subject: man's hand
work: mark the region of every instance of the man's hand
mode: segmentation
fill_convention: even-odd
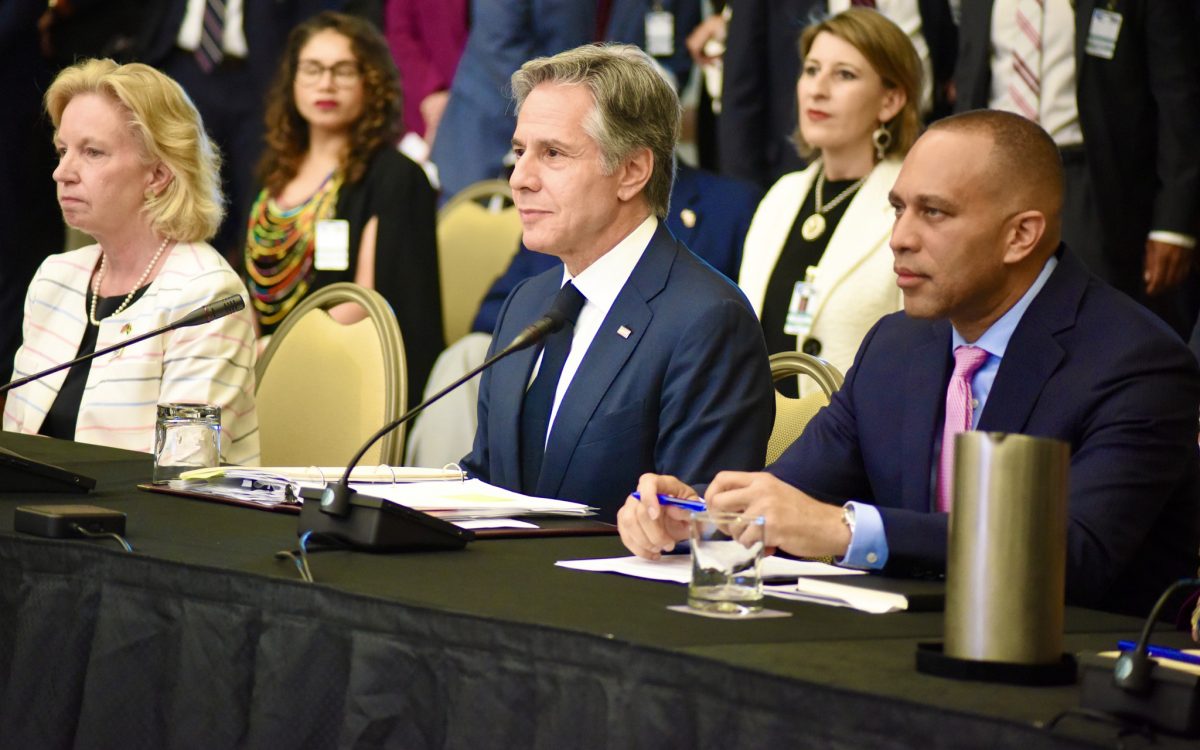
[[[661,506],[657,501],[658,493],[686,499],[700,499],[693,489],[674,477],[647,473],[640,476],[637,490],[641,497],[641,501],[629,496],[617,515],[618,528],[622,541],[629,550],[640,557],[657,561],[663,553],[673,550],[676,542],[688,538],[690,511],[675,506]]]
[[[765,518],[766,544],[768,548],[779,548],[794,555],[807,557],[844,556],[850,543],[850,531],[843,521],[843,507],[818,501],[765,471],[754,473],[725,471],[718,474],[705,494],[709,510],[736,512]]]
[[[727,24],[722,14],[715,14],[710,16],[698,25],[689,35],[686,41],[686,46],[690,55],[697,65],[708,65],[720,57],[712,57],[705,53],[705,48],[709,41],[714,40],[720,43],[723,47],[727,32]]]
[[[1148,239],[1146,243],[1144,270],[1145,292],[1150,296],[1156,296],[1182,283],[1191,268],[1193,253],[1193,249],[1156,240]]]

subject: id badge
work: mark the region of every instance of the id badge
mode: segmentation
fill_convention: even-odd
[[[339,219],[319,220],[316,225],[315,252],[314,263],[316,270],[327,271],[343,271],[349,268],[349,221]]]
[[[675,30],[674,18],[671,12],[659,9],[647,12],[645,19],[645,52],[654,57],[668,57],[674,55],[674,40]]]
[[[1094,9],[1092,16],[1085,48],[1088,55],[1108,60],[1113,59],[1123,19],[1121,14],[1114,11],[1099,9]]]
[[[783,328],[784,334],[797,336],[801,340],[807,338],[812,329],[813,321],[813,315],[808,309],[811,301],[816,292],[815,286],[816,268],[810,266],[807,271],[805,280],[795,282]]]

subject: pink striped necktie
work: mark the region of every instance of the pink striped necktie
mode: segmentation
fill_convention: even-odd
[[[942,439],[937,482],[937,500],[939,512],[949,512],[951,507],[954,460],[954,444],[955,436],[972,428],[973,410],[971,382],[974,375],[989,357],[988,352],[978,347],[964,345],[955,348],[955,366],[947,389],[944,428]]]
[[[1013,77],[1007,89],[1015,112],[1035,122],[1040,122],[1040,108],[1043,42],[1044,0],[1017,0],[1015,17],[1017,32],[1013,42]]]
[[[195,52],[195,59],[205,74],[210,73],[223,61],[225,55],[223,47],[224,31],[226,19],[226,9],[224,0],[206,0],[201,32],[200,42]]]

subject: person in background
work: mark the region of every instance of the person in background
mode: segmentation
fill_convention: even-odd
[[[190,100],[175,82],[147,65],[90,60],[61,71],[45,95],[46,108],[56,129],[54,143],[60,161],[53,174],[65,223],[94,237],[98,244],[49,257],[40,267],[26,295],[22,346],[16,355],[14,375],[20,378],[170,323],[198,307],[234,294],[246,297],[245,287],[230,266],[205,240],[213,235],[222,218],[222,199],[217,179],[219,159]],[[9,392],[3,429],[147,452],[153,451],[157,403],[196,402],[221,406],[223,460],[233,463],[257,463],[258,437],[254,398],[255,334],[248,310],[205,325],[180,329],[54,374]]]
[[[728,27],[723,63],[722,113],[719,119],[718,139],[722,173],[756,182],[766,188],[785,174],[801,169],[805,165],[788,142],[797,125],[795,94],[800,62],[796,52],[796,40],[803,28],[855,5],[873,7],[906,32],[921,58],[925,85],[918,105],[930,120],[950,111],[950,81],[954,73],[958,42],[957,29],[948,0],[837,0],[736,0]]]
[[[0,383],[11,380],[13,359],[21,341],[21,319],[25,294],[37,268],[46,256],[63,248],[63,228],[52,181],[46,179],[54,167],[52,150],[46,147],[52,132],[41,110],[41,97],[54,75],[39,51],[39,16],[47,11],[45,0],[6,0],[0,14],[0,89],[6,92],[5,113],[0,119],[0,147],[3,151],[3,166],[0,170]],[[6,397],[0,393],[0,408]]]
[[[469,11],[467,0],[443,0],[433,3],[416,0],[387,0],[385,8],[385,31],[387,40],[400,75],[401,84],[405,94],[403,114],[404,130],[419,135],[428,145],[435,142],[437,128],[449,98],[449,90],[467,40]]]
[[[1017,113],[1045,127],[1060,148],[1066,168],[1065,238],[1093,273],[1156,312],[1186,339],[1196,319],[1197,276],[1193,269],[1200,218],[1200,143],[1195,134],[1200,116],[1200,60],[1196,43],[1200,34],[1193,3],[1150,0],[1043,2],[1024,0],[979,0],[963,3],[956,83],[958,111],[987,107]]]
[[[872,10],[852,9],[805,29],[800,40],[802,67],[797,86],[799,108],[798,149],[812,162],[806,170],[783,176],[761,201],[747,236],[737,281],[759,314],[769,352],[800,351],[824,358],[844,373],[852,362],[861,340],[879,318],[902,308],[902,295],[896,286],[888,244],[893,217],[887,194],[900,171],[901,161],[920,131],[921,61],[905,33],[884,16]],[[797,381],[790,379],[777,384],[784,395],[797,396]],[[814,385],[807,378],[800,385],[801,393]]]
[[[689,32],[700,20],[700,0],[631,0],[592,2],[585,0],[474,0],[471,9],[471,30],[450,93],[432,153],[442,185],[442,199],[446,201],[464,188],[481,180],[503,176],[514,123],[507,88],[510,76],[527,60],[567,50],[589,42],[608,41],[638,45],[663,64],[679,82],[687,82],[692,64],[684,43]]]
[[[261,335],[269,335],[306,294],[334,282],[351,281],[380,292],[393,308],[403,333],[409,380],[409,404],[418,400],[433,361],[444,346],[435,230],[436,196],[421,168],[393,148],[399,125],[400,97],[396,70],[381,33],[361,18],[326,11],[299,25],[292,33],[267,102],[267,148],[259,168],[263,187],[252,205],[245,245],[246,277]],[[361,307],[336,306],[330,314],[344,324],[363,318]]]

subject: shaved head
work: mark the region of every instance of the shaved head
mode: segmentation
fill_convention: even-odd
[[[1046,251],[1053,252],[1061,238],[1061,218],[1064,188],[1063,164],[1057,146],[1043,128],[1022,116],[998,110],[973,110],[936,121],[927,130],[954,132],[982,135],[990,139],[992,146],[987,156],[986,172],[989,192],[1011,211],[1036,210],[1044,214],[1047,221],[1044,243]]]

